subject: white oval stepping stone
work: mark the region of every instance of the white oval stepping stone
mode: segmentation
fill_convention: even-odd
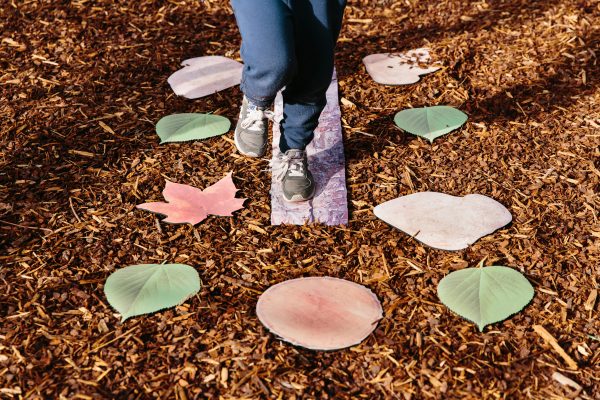
[[[440,69],[440,66],[433,66],[423,67],[419,64],[429,64],[431,60],[428,48],[419,48],[402,53],[385,53],[366,56],[363,61],[370,76],[378,83],[386,85],[403,85],[415,83],[420,80],[420,76],[434,72]]]
[[[350,281],[329,277],[310,277],[284,281],[269,288],[260,296],[256,308],[257,317],[267,329],[283,340],[295,345],[314,350],[334,350],[349,347],[360,343],[375,329],[378,322],[382,317],[382,309],[379,300],[368,288]]]
[[[240,84],[242,75],[243,64],[223,56],[206,56],[189,59],[182,62],[183,68],[175,72],[168,78],[168,82],[173,90],[177,95],[192,99],[200,98],[231,87]]]
[[[466,248],[482,237],[491,233],[511,222],[512,217],[509,211],[500,203],[488,197],[477,194],[471,194],[464,197],[458,197],[436,192],[420,192],[391,200],[375,207],[374,212],[377,217],[425,244],[434,248],[446,250],[460,250]]]

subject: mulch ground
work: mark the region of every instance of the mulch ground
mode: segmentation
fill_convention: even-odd
[[[505,398],[560,399],[576,396],[551,377],[557,371],[583,386],[580,399],[600,399],[600,338],[599,303],[593,296],[600,283],[600,90],[599,85],[600,5],[592,0],[495,0],[351,1],[339,44],[337,63],[340,80],[351,221],[347,226],[270,227],[269,177],[264,160],[250,160],[237,155],[230,134],[201,142],[159,145],[153,126],[160,117],[177,112],[212,112],[236,119],[241,96],[237,87],[195,102],[174,96],[166,81],[184,58],[215,54],[238,58],[240,39],[227,1],[14,1],[3,0],[0,11],[0,397],[35,399],[158,398],[243,398],[488,399]],[[257,320],[254,309],[259,294],[271,285],[297,276],[337,276],[367,285],[381,298],[386,318],[363,344],[340,352],[311,352],[277,341]],[[459,196],[477,192],[498,199],[512,211],[514,223],[461,252],[432,251],[373,217],[373,206],[399,196],[427,189]],[[436,297],[436,285],[448,272],[481,263],[512,266],[523,272],[536,288],[535,300],[521,313],[480,333],[473,324],[449,312]],[[196,267],[204,284],[201,293],[177,308],[120,322],[103,295],[103,282],[113,270],[135,263],[183,262]],[[136,204],[160,198],[165,179],[205,188],[231,171],[247,206],[232,218],[211,217],[195,227],[163,225],[155,215],[134,209]],[[406,50],[427,45],[446,68],[411,86],[385,87],[371,81],[360,60],[373,52]],[[454,105],[470,115],[469,122],[459,131],[430,143],[394,128],[392,115],[403,108],[439,104]],[[574,371],[531,326],[541,324],[579,366]]]

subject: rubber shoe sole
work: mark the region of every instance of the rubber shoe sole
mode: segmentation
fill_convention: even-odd
[[[255,158],[259,158],[263,156],[266,152],[266,145],[262,153],[247,152],[243,151],[238,139],[238,131],[236,126],[236,130],[234,132],[234,142],[237,149],[240,154],[250,157]]]
[[[308,197],[303,197],[302,195],[298,194],[294,195],[290,198],[288,199],[282,192],[282,196],[285,201],[289,203],[296,203],[308,201],[313,199],[316,191],[316,186],[313,186],[313,190],[312,191],[309,195]]]

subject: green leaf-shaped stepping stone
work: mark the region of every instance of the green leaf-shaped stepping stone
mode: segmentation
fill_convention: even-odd
[[[175,114],[164,117],[156,124],[156,132],[161,139],[161,143],[170,142],[178,142],[204,139],[221,135],[229,131],[231,124],[227,118],[219,115],[195,113],[183,113],[179,114]]]
[[[126,267],[118,270],[109,276],[105,284],[104,289],[108,302],[122,315],[122,321],[134,316],[153,312],[180,304],[200,290],[200,281],[198,273],[193,267],[183,264],[140,264]]]
[[[438,295],[443,304],[459,315],[477,324],[481,332],[486,325],[501,321],[523,309],[532,300],[534,293],[534,289],[527,279],[518,271],[504,266],[491,266],[482,268],[469,268],[453,272],[442,279],[438,286]]]
[[[432,142],[436,138],[452,131],[462,126],[468,118],[466,114],[459,110],[449,106],[436,106],[430,107],[407,109],[399,112],[395,115],[394,122],[400,128],[415,135],[423,137]]]

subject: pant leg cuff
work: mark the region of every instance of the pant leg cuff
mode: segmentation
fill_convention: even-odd
[[[266,108],[271,106],[273,102],[273,99],[267,99],[251,97],[247,95],[246,96],[246,97],[250,103],[258,107],[262,108]]]
[[[290,147],[289,145],[283,144],[282,144],[280,140],[279,149],[282,154],[285,154],[286,151],[291,150],[299,150],[306,151],[306,146],[294,146]]]
[[[243,93],[250,103],[257,106],[262,108],[271,106],[274,100],[274,98],[269,98],[257,96],[254,96],[248,93],[243,86],[241,88]]]

